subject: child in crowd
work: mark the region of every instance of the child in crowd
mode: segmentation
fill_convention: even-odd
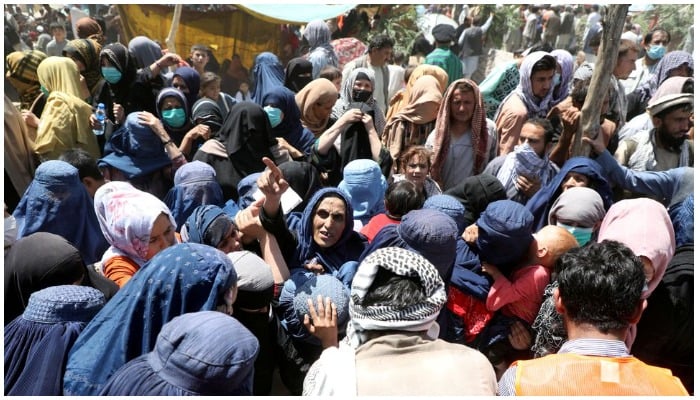
[[[252,101],[252,96],[249,89],[250,89],[249,84],[246,82],[242,82],[239,87],[239,91],[236,93],[235,98],[238,102],[245,101]]]
[[[390,224],[399,224],[402,217],[410,211],[422,208],[425,198],[423,194],[413,182],[406,180],[392,182],[386,190],[384,200],[385,212],[374,216],[370,219],[368,223],[361,228],[360,232],[371,242],[379,231],[386,226]]]
[[[200,86],[200,97],[206,97],[216,102],[223,115],[227,115],[233,105],[237,103],[237,100],[229,94],[225,93],[221,91],[221,77],[213,72],[205,72],[201,75]]]

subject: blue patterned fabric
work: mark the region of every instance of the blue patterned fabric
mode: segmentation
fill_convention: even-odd
[[[90,322],[78,339],[69,355],[64,380],[64,395],[97,395],[110,377],[127,362],[154,349],[157,336],[163,326],[175,317],[190,312],[213,310],[222,303],[225,292],[236,284],[236,274],[231,261],[223,252],[209,246],[191,243],[181,243],[170,247],[160,252],[140,269],[133,277]]]
[[[13,214],[17,222],[18,231],[17,240],[37,232],[47,232],[59,235],[66,239],[78,249],[86,263],[92,263],[100,260],[102,255],[109,246],[101,231],[94,209],[92,200],[84,185],[80,182],[78,170],[64,161],[52,160],[42,163],[36,170],[34,179],[28,187]]]

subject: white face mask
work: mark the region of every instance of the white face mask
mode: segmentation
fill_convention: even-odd
[[[4,221],[4,244],[6,250],[15,243],[18,231],[17,222],[15,218],[11,215],[6,217]]]

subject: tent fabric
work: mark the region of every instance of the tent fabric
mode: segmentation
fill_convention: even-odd
[[[209,46],[217,60],[222,61],[230,58],[234,53],[240,55],[243,65],[252,66],[257,55],[265,50],[281,55],[280,40],[280,24],[293,23],[304,24],[313,20],[334,18],[354,8],[354,4],[333,5],[305,4],[236,4],[237,10],[231,11],[204,12],[182,9],[179,25],[175,39],[175,49],[168,49],[184,58],[189,55],[191,45],[197,43]],[[142,35],[164,43],[170,30],[174,12],[174,7],[154,4],[118,4],[118,8],[126,42],[136,36]]]
[[[257,18],[269,23],[282,24],[291,23],[304,24],[316,20],[325,20],[333,18],[345,13],[354,8],[356,4],[325,5],[321,4],[265,4],[237,4],[236,6],[247,12]]]

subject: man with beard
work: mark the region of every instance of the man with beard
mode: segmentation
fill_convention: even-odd
[[[675,167],[693,166],[693,141],[688,138],[688,132],[692,124],[694,98],[693,94],[671,94],[651,99],[646,111],[651,115],[654,129],[641,131],[622,141],[615,152],[615,157],[620,164],[626,166],[635,171],[664,171]]]

